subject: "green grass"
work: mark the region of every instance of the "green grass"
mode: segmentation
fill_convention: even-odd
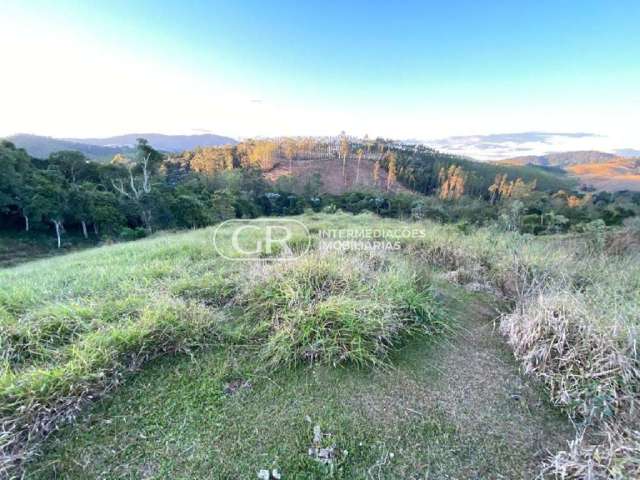
[[[451,379],[443,371],[449,367],[446,357],[453,347],[448,341],[428,342],[414,338],[390,354],[394,368],[381,370],[321,365],[263,372],[260,360],[247,348],[219,349],[193,357],[159,359],[121,388],[117,394],[96,404],[82,421],[54,436],[28,478],[125,478],[255,478],[259,468],[278,468],[286,478],[425,478],[487,478],[500,474],[513,479],[534,471],[533,452],[540,431],[563,431],[561,420],[552,416],[541,421],[540,408],[533,412],[499,391],[489,412],[463,412],[465,400],[462,395],[443,395],[442,401],[430,397],[432,391],[445,390]],[[333,475],[308,456],[315,424],[331,436],[324,439],[327,445],[336,445],[337,455]],[[442,293],[451,309],[450,321],[461,326],[467,321],[469,296],[457,288]],[[250,387],[237,389],[233,394],[225,393],[225,386],[237,380],[249,381]],[[499,352],[500,359],[488,359],[494,367],[509,362],[508,352]],[[489,374],[477,381],[492,381]],[[521,433],[525,424],[532,432]]]
[[[279,283],[274,278],[269,281],[275,285],[270,291],[266,284],[253,286],[253,293],[239,291],[251,283],[249,264],[221,258],[212,241],[213,229],[186,234],[168,234],[130,244],[116,245],[36,262],[0,272],[0,345],[0,412],[3,428],[2,441],[9,463],[22,462],[29,453],[24,447],[41,437],[89,399],[109,391],[148,360],[160,355],[208,347],[250,344],[270,366],[293,365],[304,358],[363,364],[380,362],[396,337],[420,324],[424,333],[435,324],[436,303],[428,294],[428,284],[417,286],[418,277],[407,265],[378,274],[387,282],[365,287],[363,276],[353,278],[351,292],[334,291],[325,298],[309,298],[305,305],[276,304],[276,311],[268,311],[266,293],[302,288],[307,280],[311,289],[323,290],[327,279],[315,271],[325,261],[311,255],[290,266],[290,277]],[[329,260],[335,270],[324,273],[345,278],[356,274],[356,263],[339,266],[336,258]],[[231,315],[234,305],[255,315]],[[230,230],[222,230],[220,238],[230,239]],[[290,279],[297,279],[298,285],[286,285]]]
[[[361,365],[377,365],[383,363],[389,349],[400,336],[412,333],[431,334],[441,325],[442,314],[430,291],[428,276],[420,274],[405,261],[369,255],[320,253],[307,255],[294,263],[276,264],[261,275],[257,281],[249,281],[248,292],[241,298],[245,322],[255,328],[264,346],[260,354],[267,364],[273,367],[320,362],[335,364],[345,362]]]
[[[531,431],[547,430],[547,408],[536,404],[514,405],[507,387],[521,391],[507,352],[499,363],[491,360],[501,348],[493,333],[476,329],[487,320],[478,298],[484,295],[503,308],[502,330],[527,372],[547,384],[549,399],[579,421],[613,427],[619,444],[607,451],[579,447],[557,457],[571,479],[588,460],[610,473],[609,461],[632,473],[637,455],[627,442],[634,422],[625,412],[634,410],[638,400],[638,358],[633,346],[638,330],[639,261],[633,254],[611,254],[581,238],[557,237],[541,239],[484,228],[465,233],[452,226],[379,219],[371,214],[354,216],[340,213],[297,216],[313,232],[344,229],[419,229],[419,237],[400,240],[401,252],[384,254],[326,253],[316,239],[301,259],[279,263],[238,262],[220,257],[212,241],[214,229],[172,234],[32,262],[0,272],[0,399],[2,467],[14,466],[48,479],[56,470],[62,477],[161,478],[166,476],[207,478],[215,470],[223,478],[249,478],[260,468],[279,468],[291,478],[316,478],[327,473],[306,454],[315,424],[330,433],[341,451],[334,464],[337,478],[423,478],[427,472],[434,478],[517,477],[536,471],[541,462]],[[46,442],[46,456],[30,458],[51,431],[88,407],[90,413]],[[297,235],[281,253],[287,257],[307,250],[305,242]],[[442,272],[460,286],[444,285],[433,272]],[[558,451],[550,433],[539,441]],[[446,343],[472,337],[453,351]],[[228,245],[232,231],[217,232]],[[467,296],[464,289],[485,293]],[[89,403],[105,395],[95,408]]]

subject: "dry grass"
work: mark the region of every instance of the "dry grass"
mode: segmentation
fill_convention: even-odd
[[[572,165],[567,168],[568,172],[579,177],[581,182],[593,185],[597,188],[608,191],[625,190],[632,190],[636,191],[640,190],[640,160],[636,159],[619,158],[609,162],[603,163]]]
[[[590,439],[586,439],[585,430],[580,430],[577,436],[569,445],[569,449],[558,453],[544,466],[542,474],[548,477],[564,479],[639,479],[640,465],[640,431],[618,425],[605,424],[597,434],[592,434]]]
[[[542,380],[548,388],[553,402],[565,409],[576,422],[577,434],[568,451],[559,453],[548,464],[546,473],[562,478],[640,478],[640,452],[638,438],[640,427],[637,416],[640,405],[640,364],[637,348],[639,330],[640,306],[638,291],[639,268],[619,270],[623,266],[608,258],[598,275],[591,279],[593,283],[577,291],[566,285],[549,285],[536,296],[520,302],[513,313],[504,316],[501,327],[516,355],[522,362],[526,372]]]
[[[454,272],[450,276],[459,283],[473,285],[483,284],[500,292],[506,301],[500,328],[527,373],[539,379],[547,386],[552,401],[567,412],[576,424],[576,438],[568,451],[559,452],[545,467],[545,474],[561,478],[640,478],[640,452],[638,448],[640,393],[640,361],[637,345],[640,328],[640,258],[633,246],[637,233],[631,229],[615,233],[601,243],[578,237],[565,241],[534,239],[482,229],[464,236],[451,229],[439,230],[412,247],[423,260]]]

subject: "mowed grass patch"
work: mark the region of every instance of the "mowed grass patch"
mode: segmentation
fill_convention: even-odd
[[[198,360],[161,361],[135,378],[113,398],[99,403],[81,423],[62,431],[53,438],[44,456],[26,478],[49,478],[53,476],[80,478],[99,476],[103,478],[255,478],[259,469],[276,468],[287,478],[366,478],[370,469],[382,478],[393,478],[389,472],[420,467],[419,463],[410,467],[402,456],[419,442],[431,445],[431,451],[422,457],[442,466],[445,453],[448,462],[457,462],[459,469],[469,457],[459,459],[446,450],[460,443],[460,433],[437,411],[427,419],[401,418],[393,425],[372,422],[366,413],[345,403],[344,390],[356,394],[366,391],[373,380],[390,379],[389,374],[373,374],[363,370],[337,369],[327,366],[282,370],[267,377],[250,373],[260,369],[259,363],[249,355],[219,351],[199,356]],[[336,445],[336,454],[332,468],[320,464],[308,455],[315,425],[320,425],[328,445]],[[225,385],[238,378],[248,381],[251,386],[225,395]]]
[[[512,479],[526,476],[524,465],[535,455],[530,445],[514,444],[493,428],[508,415],[501,416],[482,424],[461,423],[437,403],[431,403],[425,393],[448,382],[438,359],[450,346],[411,338],[390,354],[398,365],[387,369],[363,369],[347,364],[341,368],[319,363],[266,372],[259,357],[249,348],[237,347],[202,353],[193,358],[160,359],[125,385],[115,395],[97,403],[83,419],[53,436],[44,454],[32,468],[26,478],[229,478],[256,478],[260,469],[278,469],[285,478],[319,479],[324,478],[350,479],[355,478],[493,478],[500,474]],[[336,446],[333,468],[322,465],[308,455],[315,425],[320,426],[325,446]],[[518,404],[505,397],[505,408],[519,408]],[[522,424],[510,423],[502,428],[517,430]],[[229,385],[242,385],[230,391]]]

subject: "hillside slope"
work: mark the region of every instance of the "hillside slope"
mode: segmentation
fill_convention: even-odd
[[[573,165],[566,167],[567,172],[580,178],[581,182],[592,186],[598,189],[610,191],[621,190],[629,190],[640,191],[640,159],[617,158],[609,162],[586,164]]]
[[[312,159],[296,160],[291,163],[291,169],[286,159],[277,158],[273,169],[264,173],[265,177],[270,180],[276,182],[280,179],[284,180],[288,177],[293,177],[298,185],[302,187],[306,184],[319,181],[319,193],[339,194],[349,191],[367,189],[379,189],[386,190],[388,172],[382,168],[379,169],[379,174],[377,182],[374,178],[374,162],[367,159],[362,160],[359,169],[355,159],[348,157],[345,167],[345,173],[343,177],[342,161],[336,158],[322,159]],[[395,192],[412,192],[396,180],[390,185],[389,190]]]
[[[27,478],[212,478],[254,478],[261,468],[277,468],[285,478],[325,478],[327,470],[308,454],[315,424],[328,436],[322,438],[333,448],[334,478],[411,478],[425,474],[462,478],[533,477],[538,468],[540,449],[560,449],[570,430],[519,372],[517,365],[493,327],[495,298],[450,284],[446,276],[416,258],[411,252],[324,254],[317,248],[297,261],[267,265],[226,260],[217,255],[211,240],[212,228],[181,234],[167,234],[129,244],[116,245],[0,271],[0,325],[11,339],[5,355],[11,361],[0,390],[0,419],[27,430],[42,421],[47,427],[67,423],[60,413],[76,411],[103,393],[105,397],[61,431],[39,429],[37,433],[52,433],[41,456],[31,456]],[[447,232],[441,226],[380,219],[372,215],[314,214],[295,217],[311,230],[394,230],[418,227],[440,239]],[[306,322],[322,321],[302,345],[292,344],[302,357],[295,367],[273,362],[272,353],[293,351],[277,335],[285,318],[293,320],[290,332],[297,338]],[[355,359],[338,368],[323,356],[373,351],[376,359],[386,351],[378,346],[379,324],[386,326],[381,335],[395,335],[387,344],[389,368],[373,368]],[[13,458],[21,458],[24,437],[14,437]],[[232,226],[221,229],[220,237],[231,243]],[[421,322],[405,332],[395,329],[417,319]]]
[[[555,153],[541,156],[529,156],[517,157],[500,161],[501,164],[516,165],[535,165],[547,168],[562,168],[568,173],[577,177],[581,184],[588,185],[600,190],[612,191],[629,190],[640,191],[640,158],[630,158],[603,152],[593,151],[579,151],[575,152]]]

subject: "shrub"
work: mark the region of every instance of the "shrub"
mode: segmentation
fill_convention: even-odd
[[[325,213],[329,214],[333,214],[337,212],[337,206],[333,203],[329,204],[322,208],[322,212]]]

